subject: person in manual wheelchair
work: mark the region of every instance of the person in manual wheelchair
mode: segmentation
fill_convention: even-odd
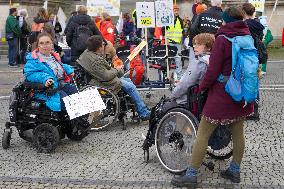
[[[136,107],[137,112],[140,118],[144,121],[149,119],[150,113],[147,107],[144,103],[137,90],[136,87],[129,78],[122,77],[124,73],[123,68],[123,64],[113,65],[117,67],[112,67],[106,60],[104,54],[105,50],[104,49],[105,47],[103,43],[103,37],[96,35],[89,37],[87,44],[87,48],[80,57],[77,61],[78,64],[83,67],[84,70],[88,72],[88,73],[92,78],[91,82],[96,86],[103,87],[110,90],[116,94],[120,92],[121,89],[129,95],[134,103]]]
[[[43,130],[52,130],[51,134],[60,135],[63,139],[67,133],[67,137],[73,140],[80,140],[89,134],[89,124],[85,115],[70,121],[62,98],[75,93],[78,92],[76,87],[70,83],[71,80],[74,75],[74,71],[72,67],[61,62],[58,54],[53,51],[53,41],[50,34],[43,32],[38,35],[36,44],[37,48],[26,56],[26,63],[23,72],[30,89],[34,89],[31,95],[40,102],[44,102],[44,106],[47,106],[46,112],[51,112],[50,115],[58,114],[58,119],[53,120],[52,116],[47,119],[39,120],[34,121],[39,124],[36,125],[33,131],[33,141],[36,147],[39,152],[50,152],[54,150],[59,141],[59,137],[52,138],[50,142],[48,136],[40,136],[47,132]],[[66,124],[64,132],[63,130],[58,124]],[[39,115],[40,111],[39,110],[34,113]],[[58,123],[54,120],[60,121]],[[49,121],[49,123],[45,122]]]

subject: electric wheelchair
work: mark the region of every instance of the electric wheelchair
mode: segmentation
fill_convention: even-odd
[[[87,119],[88,115],[70,120],[69,117],[65,111],[57,112],[52,111],[45,105],[45,101],[41,100],[35,98],[35,93],[45,93],[49,96],[61,89],[54,89],[51,87],[47,88],[42,84],[36,83],[32,83],[25,81],[21,81],[14,87],[10,97],[9,112],[10,121],[6,122],[2,142],[2,146],[5,150],[10,147],[10,143],[12,132],[12,126],[15,126],[21,138],[29,142],[33,143],[38,152],[49,153],[55,150],[61,139],[65,138],[66,134],[69,139],[79,141],[86,137],[89,134],[90,126]]]
[[[158,158],[162,165],[171,172],[178,174],[184,172],[188,166],[188,160],[190,159],[193,145],[197,135],[198,125],[201,118],[202,109],[206,102],[207,94],[205,93],[199,93],[199,85],[194,86],[189,88],[187,104],[183,105],[177,104],[175,100],[168,99],[163,97],[157,105],[152,108],[149,124],[149,129],[143,143],[142,148],[144,151],[144,158],[148,163],[149,157],[149,148],[153,145],[155,145]],[[216,159],[226,159],[232,157],[232,144],[231,133],[228,127],[224,126],[219,126],[213,133],[209,140],[208,145],[207,154]],[[215,169],[212,162],[207,163],[203,162],[203,164],[211,170]]]
[[[98,88],[97,89],[102,98],[107,108],[99,112],[95,112],[90,114],[88,119],[91,124],[91,130],[97,131],[101,130],[110,126],[118,121],[122,122],[122,129],[125,130],[126,128],[127,119],[130,117],[133,122],[140,123],[140,119],[136,111],[135,105],[132,101],[131,97],[122,90],[117,94],[115,94],[111,91],[105,88],[89,85],[92,78],[84,68],[77,63],[75,69],[75,79],[76,83],[80,90],[80,91],[87,90],[94,88]]]

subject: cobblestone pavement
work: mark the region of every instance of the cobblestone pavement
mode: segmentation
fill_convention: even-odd
[[[173,175],[163,168],[157,157],[154,147],[150,150],[150,161],[147,165],[143,160],[143,152],[140,147],[143,141],[141,135],[147,131],[147,122],[143,122],[141,125],[129,123],[126,130],[123,131],[121,125],[117,124],[112,127],[100,132],[93,132],[81,142],[74,142],[67,139],[63,140],[54,153],[50,154],[45,154],[37,153],[30,143],[23,141],[15,130],[12,135],[11,146],[7,151],[0,148],[0,188],[104,188],[174,188],[170,185],[170,181]],[[246,122],[246,146],[245,153],[242,165],[241,180],[241,184],[234,184],[219,177],[218,173],[220,169],[225,169],[230,160],[222,161],[214,161],[216,169],[212,172],[202,167],[198,178],[198,188],[276,188],[284,188],[284,145],[283,141],[284,137],[284,90],[279,89],[277,90],[261,90],[260,97],[260,114],[261,118],[259,122],[249,121]],[[274,63],[268,65],[268,75],[260,82],[270,89],[272,85],[280,84],[284,85],[284,62],[282,63]],[[0,103],[1,110],[0,115],[0,122],[3,128],[5,122],[8,116],[7,110],[8,104],[8,100],[2,99]],[[148,104],[153,104],[159,99],[157,97],[169,92],[161,90],[157,92],[149,92],[153,94],[150,99],[145,99]],[[0,138],[2,135],[2,130],[0,130]],[[142,91],[144,98],[146,93]]]

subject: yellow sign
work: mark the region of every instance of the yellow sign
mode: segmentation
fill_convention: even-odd
[[[133,58],[135,58],[138,53],[146,46],[147,42],[146,41],[142,41],[131,53],[127,58],[128,58],[130,62]]]
[[[140,24],[144,26],[148,26],[152,25],[152,18],[141,18],[140,23]]]
[[[249,4],[250,3],[254,6],[256,11],[260,12],[264,12],[265,4],[265,0],[249,0]]]

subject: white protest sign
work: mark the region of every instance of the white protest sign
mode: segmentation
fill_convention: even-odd
[[[264,12],[265,2],[265,0],[249,0],[249,4],[250,3],[254,6],[256,11],[260,12]]]
[[[92,16],[96,16],[100,15],[104,12],[108,13],[111,16],[119,16],[120,14],[120,0],[87,0],[87,6],[86,6],[88,11],[88,15]]]
[[[137,27],[140,28],[154,28],[155,26],[155,6],[154,2],[136,2],[136,6],[137,22]]]
[[[163,0],[161,1],[155,1],[156,19],[156,25],[157,27],[172,26],[174,25],[174,18],[173,5],[173,1],[171,0]]]
[[[63,100],[68,114],[71,120],[72,119],[73,119],[89,113],[106,109],[106,107],[97,89],[95,88],[88,88],[88,89],[78,93],[73,94],[69,96],[64,97]]]

